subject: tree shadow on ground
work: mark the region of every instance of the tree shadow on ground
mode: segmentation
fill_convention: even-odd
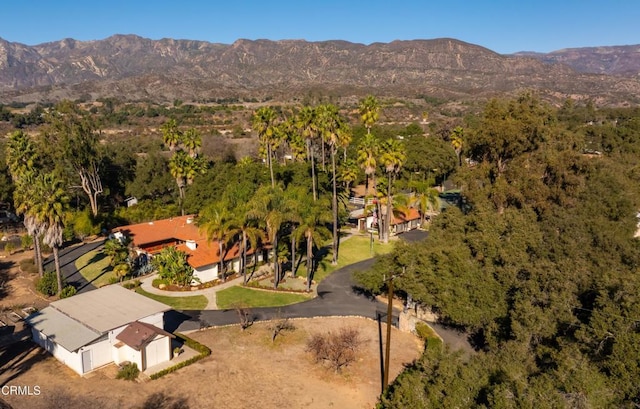
[[[21,374],[29,370],[32,366],[46,358],[48,355],[44,350],[40,348],[30,340],[27,340],[14,343],[0,348],[0,386],[6,385]]]
[[[0,264],[0,299],[4,298],[4,297],[8,296],[8,284],[15,276],[15,274],[10,273],[11,268],[15,267],[15,263],[10,261],[2,261]]]

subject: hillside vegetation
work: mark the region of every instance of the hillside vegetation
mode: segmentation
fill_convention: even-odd
[[[517,99],[490,102],[480,115],[468,118],[465,134],[464,158],[473,165],[460,167],[454,178],[462,191],[459,207],[451,207],[435,219],[426,242],[398,245],[391,254],[380,257],[373,270],[359,274],[359,281],[374,294],[386,291],[383,276],[393,272],[400,275],[393,281],[397,294],[434,309],[445,323],[467,331],[478,353],[468,358],[442,350],[430,349],[398,378],[382,398],[380,407],[407,408],[489,408],[556,408],[637,407],[640,402],[640,275],[640,242],[634,236],[640,204],[638,185],[640,178],[640,109],[591,112],[585,122],[570,104],[557,111],[526,94]]]

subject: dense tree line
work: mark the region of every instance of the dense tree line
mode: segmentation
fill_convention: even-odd
[[[638,181],[640,123],[637,109],[592,111],[589,116],[569,103],[557,110],[526,93],[515,100],[492,100],[479,115],[469,116],[456,137],[460,137],[462,163],[452,176],[462,191],[459,206],[449,208],[433,220],[428,239],[418,244],[399,244],[390,255],[380,258],[372,271],[360,273],[358,280],[373,293],[385,291],[385,276],[402,273],[394,281],[397,297],[409,297],[436,312],[444,323],[466,330],[477,352],[468,356],[430,349],[398,378],[381,399],[380,407],[439,407],[636,407],[640,402],[640,316],[639,241],[634,237],[640,200]]]

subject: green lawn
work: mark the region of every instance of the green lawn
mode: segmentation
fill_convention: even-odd
[[[85,279],[96,287],[100,287],[109,284],[110,279],[116,278],[111,266],[109,264],[111,258],[107,256],[101,251],[97,250],[93,250],[78,258],[75,263],[76,268]]]
[[[236,306],[251,307],[266,307],[283,306],[298,303],[309,299],[309,295],[281,292],[275,292],[256,290],[239,286],[235,286],[224,290],[217,292],[217,305],[219,309],[230,309]]]
[[[145,291],[142,288],[138,287],[135,292],[170,306],[176,310],[201,310],[207,307],[208,301],[206,297],[202,295],[179,297],[172,297],[153,294]]]
[[[217,293],[217,306],[221,309],[232,308],[237,305],[248,307],[271,307],[288,305],[304,301],[310,298],[306,295],[281,292],[273,292],[256,290],[239,286],[234,286]],[[353,236],[341,243],[338,266],[331,266],[331,250],[327,253],[321,261],[316,272],[314,280],[319,282],[337,269],[372,257],[369,236]],[[388,253],[393,249],[393,243],[383,244],[374,239],[373,256]],[[298,275],[306,274],[303,262],[298,270]]]
[[[338,264],[334,266],[331,265],[332,253],[331,249],[320,262],[314,277],[315,282],[320,282],[335,270],[348,265],[379,255],[389,253],[393,248],[393,241],[385,244],[378,241],[377,237],[374,236],[373,249],[373,254],[372,256],[370,237],[366,236],[355,235],[340,243]],[[331,246],[330,241],[327,246]],[[299,269],[298,274],[302,273]]]

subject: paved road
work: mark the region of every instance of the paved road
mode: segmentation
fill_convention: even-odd
[[[359,316],[376,319],[379,315],[386,320],[387,305],[363,294],[353,281],[352,274],[357,271],[365,270],[371,267],[375,260],[369,259],[339,269],[323,280],[318,287],[318,297],[302,303],[282,307],[256,308],[251,310],[252,321],[261,321],[284,318],[308,318],[325,316]],[[206,327],[239,324],[239,319],[236,310],[169,311],[165,317],[166,330],[185,332],[196,330]],[[61,269],[68,283],[74,285],[80,293],[96,289],[75,269],[75,259],[103,245],[105,240],[101,240],[66,248],[60,252]],[[465,334],[434,323],[429,323],[434,329],[452,349],[472,350]],[[53,258],[49,257],[45,262],[46,270],[54,270]],[[419,240],[427,236],[422,234],[409,238],[410,242]],[[393,320],[396,324],[399,311],[394,309]]]
[[[88,291],[96,289],[94,285],[88,282],[79,272],[75,266],[75,261],[84,254],[97,248],[104,244],[104,240],[97,240],[92,242],[67,247],[59,251],[59,255],[61,270],[63,276],[67,283],[73,285],[77,290],[79,294]],[[55,268],[53,256],[49,256],[44,262],[44,267],[46,271],[53,271]]]
[[[367,269],[373,264],[374,260],[370,259],[337,270],[319,284],[318,289],[318,297],[302,303],[281,307],[255,308],[251,310],[251,315],[254,321],[260,321],[278,318],[296,318],[326,316],[360,316],[375,318],[378,311],[386,315],[386,304],[377,301],[359,294],[352,279],[352,272]],[[210,310],[177,312],[170,316],[167,323],[170,330],[187,331],[196,330],[206,326],[238,324],[239,318],[236,311],[232,310]]]
[[[321,282],[318,287],[318,297],[302,303],[276,308],[257,308],[250,310],[253,321],[261,321],[284,318],[308,318],[324,316],[360,316],[375,319],[380,315],[384,321],[386,316],[387,305],[361,293],[352,278],[353,272],[370,268],[374,264],[374,259],[368,259],[337,270]],[[235,310],[204,310],[200,311],[173,311],[165,318],[167,330],[183,332],[197,330],[205,327],[238,324],[239,318]],[[429,323],[448,346],[455,350],[473,351],[468,341],[466,334],[450,329],[434,323]],[[393,323],[397,323],[399,311],[394,309]]]

